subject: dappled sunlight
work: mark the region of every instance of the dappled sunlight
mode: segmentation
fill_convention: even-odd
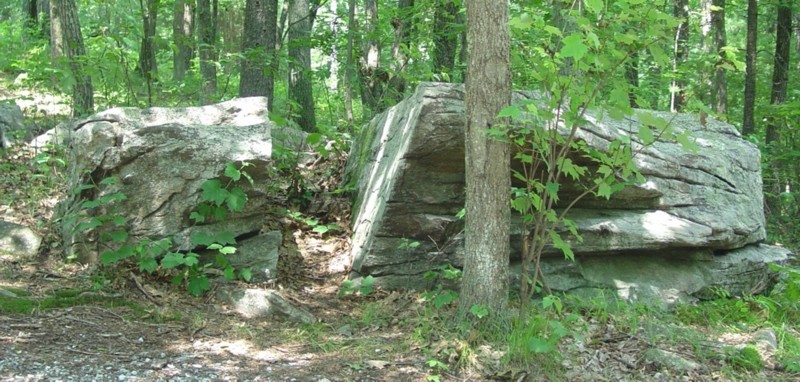
[[[290,359],[299,365],[315,357],[314,353],[297,354],[299,351],[298,346],[291,345],[278,347],[274,347],[263,349],[256,344],[250,341],[241,339],[236,340],[212,339],[202,339],[191,341],[182,341],[171,345],[167,349],[180,353],[193,353],[196,355],[215,356],[226,356],[231,355],[252,361],[265,362],[275,362],[284,361]]]
[[[669,214],[663,211],[655,211],[644,214],[641,218],[641,225],[652,238],[663,240],[673,240],[678,237],[677,233],[686,231],[688,229],[688,225],[686,221]]]

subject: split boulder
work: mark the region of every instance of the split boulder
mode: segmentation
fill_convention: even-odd
[[[766,239],[759,149],[743,139],[733,126],[710,118],[702,124],[696,116],[639,110],[632,116],[619,121],[597,112],[586,113],[587,124],[575,136],[592,147],[604,151],[613,140],[628,139],[639,152],[633,159],[646,181],[615,193],[610,200],[588,197],[576,204],[567,217],[575,222],[584,241],[568,238],[577,261],[563,264],[563,256],[553,248],[547,249],[544,270],[553,287],[573,276],[581,281],[563,284],[565,290],[579,285],[620,290],[621,281],[639,272],[635,290],[661,290],[675,284],[656,282],[659,274],[672,263],[678,264],[673,273],[689,278],[674,291],[680,297],[702,292],[714,285],[730,286],[740,291],[753,290],[752,278],[734,281],[725,278],[768,272],[766,263],[786,261],[788,250],[758,244]],[[431,285],[421,275],[446,263],[461,267],[463,259],[463,222],[455,216],[463,208],[465,184],[464,143],[465,114],[463,85],[424,83],[408,98],[374,118],[355,143],[348,164],[348,180],[356,189],[353,221],[352,268],[356,276],[373,275],[384,287],[417,288]],[[699,148],[689,152],[676,142],[661,139],[644,148],[638,140],[640,112],[668,120],[676,135],[687,131]],[[583,191],[573,185],[561,184],[562,201]],[[514,101],[536,101],[532,92],[514,92]],[[738,263],[742,253],[747,253],[746,269],[723,271]],[[519,248],[519,229],[512,225],[512,248]],[[696,271],[705,276],[690,279]],[[517,250],[511,260],[520,258]]]

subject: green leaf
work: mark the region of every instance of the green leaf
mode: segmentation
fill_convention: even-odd
[[[160,256],[168,251],[171,247],[173,243],[171,238],[164,238],[150,244],[146,252],[146,253],[156,257]]]
[[[158,268],[158,264],[154,258],[147,256],[145,257],[140,258],[139,263],[139,267],[140,271],[144,271],[148,273],[152,273]]]
[[[649,44],[648,49],[657,64],[661,66],[665,66],[669,63],[670,59],[661,48],[658,44]]]
[[[578,33],[573,33],[563,39],[563,46],[560,52],[562,57],[572,57],[576,59],[574,60],[579,60],[584,57],[588,50],[587,46],[583,42],[581,35]]]
[[[216,242],[225,245],[232,244],[236,244],[235,236],[230,232],[224,231],[220,232],[213,236],[214,242]]]
[[[240,278],[248,282],[252,279],[252,270],[249,268],[243,268],[245,269],[241,269],[239,273]]]
[[[639,125],[639,128],[638,135],[644,145],[648,145],[652,144],[655,140],[655,138],[652,131],[648,125]]]
[[[128,235],[128,231],[112,231],[110,234],[111,240],[118,243],[121,243],[127,240]]]
[[[112,221],[113,224],[117,226],[122,226],[126,224],[127,222],[127,221],[124,217],[120,216],[114,216],[111,221]]]
[[[194,267],[198,265],[199,263],[198,255],[196,253],[190,252],[189,251],[184,259],[184,264],[189,267]]]
[[[569,244],[570,243],[565,242],[557,232],[553,230],[549,231],[550,237],[554,247],[558,249],[563,250],[562,251],[566,258],[571,260],[574,259],[574,254]]]
[[[598,189],[597,194],[599,197],[603,197],[607,199],[611,198],[612,191],[610,185],[603,181],[601,181],[598,185]]]
[[[449,290],[438,293],[432,302],[435,307],[439,309],[454,302],[458,299],[458,295],[455,291]]]
[[[558,28],[554,26],[548,25],[544,26],[544,31],[552,35],[559,36],[563,35],[562,34],[562,31]]]
[[[227,209],[221,206],[212,206],[210,210],[211,214],[210,215],[213,219],[217,221],[221,221],[224,220],[227,215]]]
[[[317,144],[321,142],[323,137],[322,134],[318,133],[310,133],[306,138],[306,143],[310,146],[316,145]]]
[[[84,201],[81,205],[81,209],[90,209],[95,208],[101,205],[102,204],[100,200],[86,200],[88,201]]]
[[[221,254],[228,255],[233,254],[237,251],[236,247],[229,246],[225,246],[225,247],[220,248],[219,251]]]
[[[205,222],[205,216],[197,212],[191,212],[190,215],[190,219],[195,221],[197,223],[201,223]]]
[[[199,232],[192,234],[191,238],[193,246],[207,246],[211,245],[215,242],[215,238],[211,235],[204,233]]]
[[[313,231],[322,234],[324,234],[328,232],[329,230],[329,228],[325,225],[317,225],[311,230]]]
[[[240,180],[241,176],[241,172],[236,167],[233,163],[227,163],[225,167],[224,174],[227,177],[231,179],[235,182]]]
[[[549,182],[546,185],[546,191],[550,198],[551,198],[555,201],[558,201],[558,192],[560,187],[559,183]]]
[[[239,212],[243,210],[244,206],[248,199],[247,195],[246,195],[242,189],[238,187],[234,187],[230,192],[230,193],[227,197],[227,205],[230,210],[234,212]]]
[[[219,179],[208,179],[200,186],[203,191],[201,198],[205,201],[210,201],[217,205],[224,203],[227,198],[229,193],[226,189],[222,188],[221,183]]]
[[[486,306],[480,304],[476,304],[470,307],[470,313],[474,315],[476,317],[480,319],[488,315],[489,313],[489,308]]]
[[[133,256],[135,253],[132,247],[128,245],[124,245],[115,251],[111,251],[103,252],[100,256],[101,264],[108,265],[127,258]]]
[[[185,256],[181,253],[176,253],[170,252],[172,253],[167,253],[161,261],[161,266],[165,269],[172,269],[184,264],[185,264]]]
[[[584,1],[588,10],[592,13],[598,15],[602,12],[603,12],[605,5],[603,0],[586,0]]]
[[[505,118],[518,119],[521,114],[521,111],[519,107],[515,105],[511,105],[504,108],[498,113],[497,117],[500,118]]]
[[[187,285],[187,289],[191,295],[195,296],[199,296],[209,289],[208,278],[204,275],[198,275],[200,276],[191,277]]]
[[[235,280],[236,278],[235,272],[234,268],[229,266],[230,267],[226,267],[223,272],[223,275],[226,280]]]

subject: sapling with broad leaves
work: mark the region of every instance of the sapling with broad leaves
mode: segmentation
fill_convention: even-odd
[[[669,121],[630,106],[634,98],[639,105],[646,105],[624,77],[625,63],[648,52],[656,65],[668,67],[669,61],[661,47],[670,37],[678,20],[642,0],[588,1],[574,3],[572,8],[556,10],[558,18],[532,6],[510,20],[514,39],[520,46],[512,60],[523,73],[518,76],[522,81],[537,84],[535,95],[502,110],[498,116],[509,122],[489,130],[493,138],[511,143],[513,153],[512,175],[516,184],[512,188],[511,207],[521,218],[522,231],[521,282],[521,315],[525,314],[529,299],[540,287],[549,294],[540,266],[541,255],[550,247],[562,251],[566,258],[575,259],[569,241],[581,241],[577,225],[567,217],[570,209],[586,196],[608,200],[617,191],[644,181],[634,162],[634,156],[658,140],[675,140],[689,148],[693,144],[686,134],[673,131]],[[640,125],[602,148],[593,147],[581,139],[581,130],[605,118],[636,118]],[[563,197],[562,187],[568,182],[578,188],[579,193]]]

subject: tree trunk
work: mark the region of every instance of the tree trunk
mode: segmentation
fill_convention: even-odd
[[[143,28],[143,35],[140,48],[139,63],[139,71],[144,80],[148,90],[148,106],[152,106],[152,83],[157,80],[157,63],[155,53],[155,39],[159,2],[159,0],[140,0],[140,6],[142,14]]]
[[[197,12],[198,32],[200,39],[199,55],[200,63],[200,70],[203,80],[203,84],[200,99],[202,104],[211,104],[215,98],[217,90],[216,65],[216,36],[214,14],[210,0],[197,0]]]
[[[290,0],[288,15],[288,39],[289,73],[288,96],[299,108],[296,121],[303,131],[316,131],[316,122],[311,75],[310,43],[309,39],[312,26],[310,9],[308,0]]]
[[[727,60],[726,54],[723,49],[727,44],[725,25],[725,0],[713,0],[713,4],[717,9],[712,12],[712,17],[711,21],[714,32],[714,44],[719,60],[715,68],[712,91],[715,100],[714,109],[717,114],[722,116],[726,115],[728,111],[727,98],[727,86],[726,71],[723,65]]]
[[[675,17],[682,20],[676,29],[673,50],[674,55],[673,64],[673,74],[677,77],[672,81],[671,92],[671,112],[678,112],[682,110],[686,103],[685,82],[682,78],[682,73],[680,73],[680,67],[685,62],[688,57],[688,50],[687,46],[688,36],[688,20],[689,16],[688,9],[688,0],[674,0],[673,13]]]
[[[746,58],[746,66],[743,113],[742,134],[746,136],[755,133],[755,125],[754,110],[756,90],[756,64],[757,42],[757,21],[758,17],[757,0],[748,0],[747,17]]]
[[[391,104],[395,104],[403,98],[405,91],[406,82],[403,73],[408,62],[408,58],[405,52],[409,49],[409,45],[412,25],[411,21],[414,4],[414,0],[398,0],[398,16],[392,20],[392,25],[394,29],[394,40],[392,48],[392,73],[386,88],[386,96],[380,106],[382,109]]]
[[[173,16],[173,39],[175,46],[175,50],[173,58],[173,79],[175,82],[182,83],[189,68],[191,63],[193,47],[194,9],[193,0],[175,0]]]
[[[70,68],[75,79],[73,87],[73,103],[72,112],[74,117],[84,116],[92,113],[94,108],[93,99],[93,90],[91,78],[86,72],[84,60],[85,50],[78,17],[77,6],[75,0],[51,0],[52,20],[59,20],[63,39],[60,43],[64,54],[68,60]]]
[[[475,304],[489,308],[492,314],[500,314],[506,307],[508,296],[509,229],[510,219],[510,153],[508,144],[490,138],[485,131],[503,122],[495,119],[499,111],[510,104],[511,85],[508,19],[509,6],[507,1],[466,0],[467,30],[469,45],[465,101],[466,105],[466,187],[465,254],[459,308],[463,317]]]
[[[240,97],[255,96],[263,96],[268,98],[268,109],[272,111],[272,106],[274,87],[274,74],[268,69],[272,67],[272,62],[275,58],[275,47],[276,43],[278,0],[247,0],[245,11],[242,52],[244,58],[241,63],[241,71],[239,93]]]
[[[50,0],[39,0],[38,5],[38,10],[41,16],[40,25],[41,31],[41,35],[45,38],[50,39]]]
[[[38,18],[38,13],[37,0],[23,0],[23,11],[25,18],[24,25],[27,33],[35,38],[39,31]]]
[[[455,63],[458,35],[456,26],[458,22],[459,6],[454,0],[440,0],[439,4],[434,12],[433,41],[433,46],[432,53],[434,66],[433,71],[436,80],[451,82],[452,80],[452,73],[454,69]]]
[[[49,3],[49,16],[51,25],[50,28],[50,55],[54,62],[64,55],[64,36],[61,25],[61,9],[58,9],[56,0],[51,0]]]
[[[339,48],[338,44],[331,44],[331,52],[328,59],[329,76],[326,82],[329,91],[334,93],[338,92],[339,82]],[[334,41],[338,41],[340,34],[339,22],[333,21],[330,26],[330,31]],[[338,4],[337,0],[331,0],[329,3],[329,10],[332,15],[337,15],[338,8]]]
[[[380,111],[379,104],[383,94],[383,86],[385,79],[385,73],[381,70],[380,63],[381,48],[379,36],[377,36],[378,20],[378,5],[377,0],[364,0],[365,16],[364,40],[365,44],[363,51],[364,55],[361,61],[360,75],[362,104],[368,113],[364,112],[367,117],[376,114]]]
[[[772,87],[770,103],[774,105],[784,104],[786,98],[788,83],[791,36],[792,12],[791,5],[783,2],[778,7],[777,11],[776,36],[773,74],[772,81]],[[779,140],[780,134],[778,130],[779,127],[771,120],[767,127],[766,142],[768,144]]]
[[[354,76],[354,64],[353,60],[354,50],[354,42],[356,31],[355,14],[356,8],[356,4],[355,0],[348,0],[348,32],[346,50],[346,59],[344,76],[345,98],[345,109],[346,117],[350,126],[354,127],[354,120],[353,105],[352,101],[353,97],[353,89],[355,85],[353,80]]]
[[[700,0],[701,13],[700,22],[700,39],[704,60],[710,60],[712,56],[716,56],[714,42],[711,37],[712,27],[712,0]],[[695,92],[705,106],[712,108],[715,103],[712,92],[713,86],[713,79],[715,74],[715,70],[710,70],[701,70],[699,74],[700,78],[700,86],[695,86]]]

